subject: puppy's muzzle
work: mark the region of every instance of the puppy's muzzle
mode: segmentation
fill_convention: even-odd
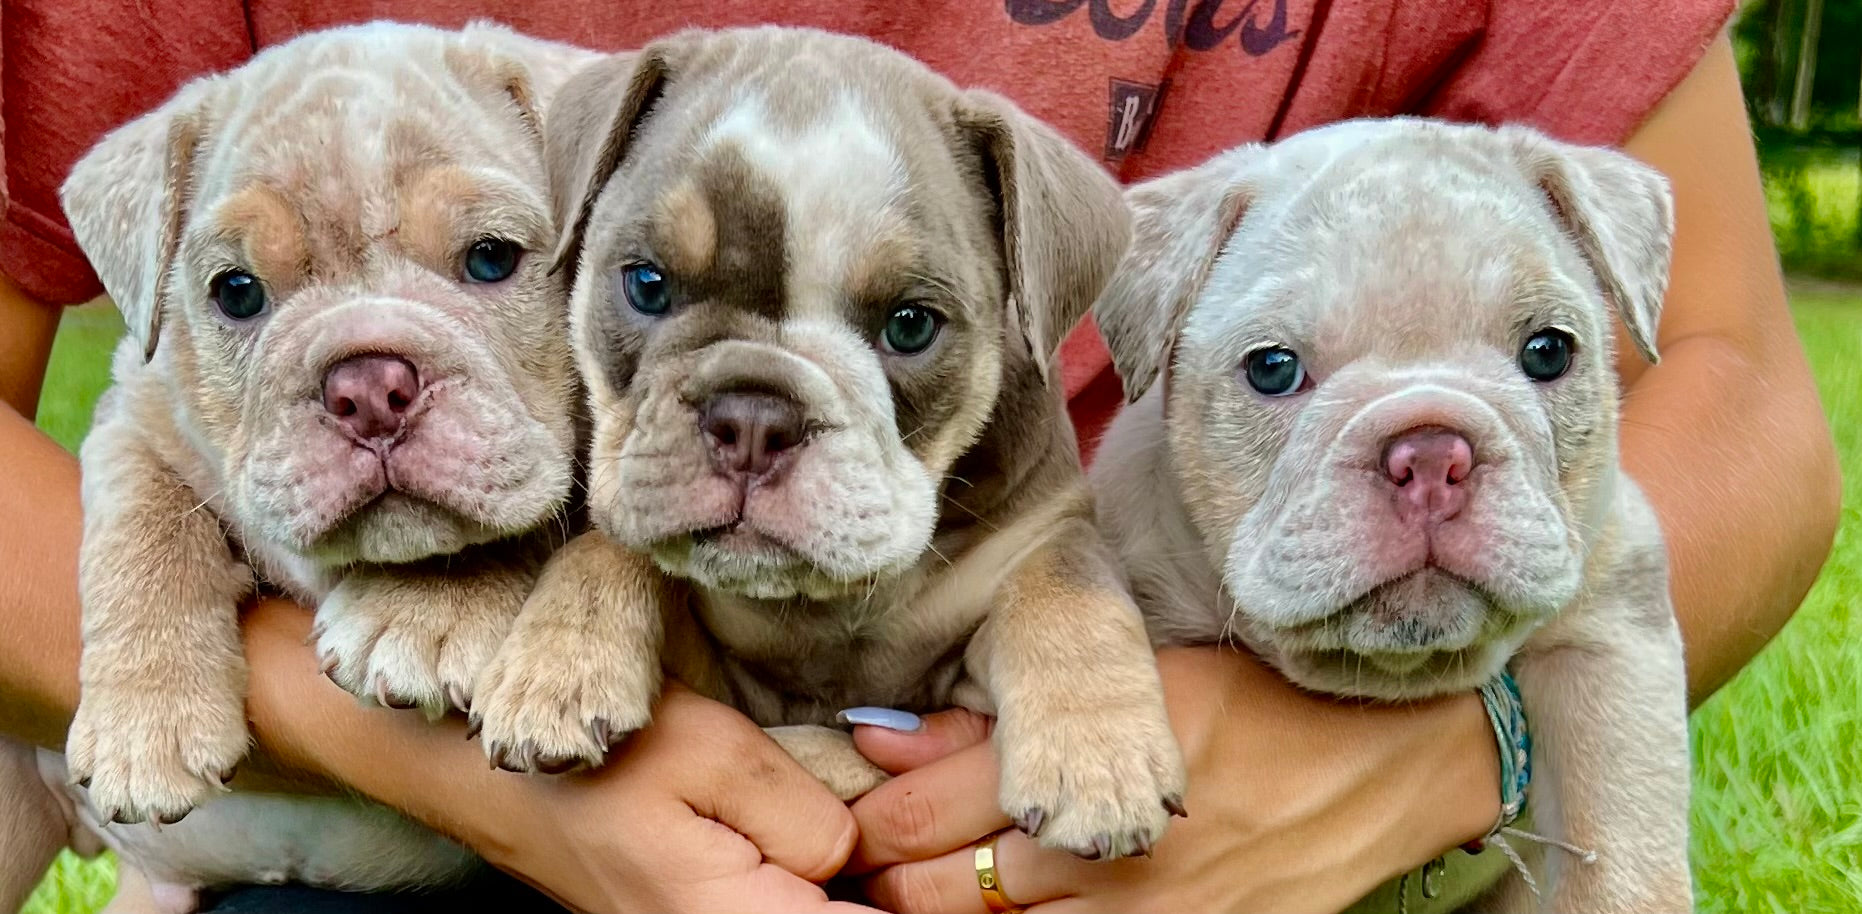
[[[805,414],[801,406],[789,397],[772,393],[748,391],[724,391],[710,397],[702,409],[699,424],[706,441],[710,463],[715,471],[740,485],[773,482],[788,465],[795,451],[804,443],[806,428]]]
[[[410,361],[396,356],[364,355],[341,360],[326,371],[322,385],[322,401],[324,408],[353,439],[366,445],[380,446],[390,444],[400,436],[411,408],[422,390],[420,374]]]

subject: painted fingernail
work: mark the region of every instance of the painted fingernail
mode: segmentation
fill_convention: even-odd
[[[873,726],[901,732],[915,732],[922,729],[923,723],[919,716],[910,712],[895,709],[872,707],[857,707],[840,711],[836,717],[838,722],[846,724]]]

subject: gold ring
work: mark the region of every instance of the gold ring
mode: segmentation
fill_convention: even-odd
[[[974,852],[974,864],[978,884],[986,909],[992,914],[1017,914],[1023,909],[1007,897],[1002,888],[995,860],[995,845],[1002,832],[998,832],[986,841],[977,845]]]

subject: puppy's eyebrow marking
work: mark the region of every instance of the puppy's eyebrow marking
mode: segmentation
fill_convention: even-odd
[[[248,261],[244,265],[269,282],[280,283],[293,280],[308,268],[309,254],[302,217],[277,192],[261,184],[253,184],[233,194],[212,211],[204,241],[230,247],[242,253]]]
[[[666,242],[664,254],[668,261],[666,265],[676,273],[692,276],[706,272],[712,267],[717,247],[717,220],[704,194],[692,179],[687,178],[661,197],[657,203],[654,218]]]

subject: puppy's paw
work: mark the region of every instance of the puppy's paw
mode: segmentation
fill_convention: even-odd
[[[420,573],[402,576],[380,573],[355,573],[340,583],[318,608],[316,628],[317,648],[324,672],[339,686],[361,698],[394,708],[418,708],[430,719],[437,719],[450,708],[467,711],[480,674],[490,663],[522,605],[532,578],[519,572],[490,570],[453,577]]]
[[[138,689],[91,687],[84,692],[67,741],[66,753],[70,782],[88,789],[88,801],[104,822],[172,824],[216,794],[222,792],[249,747],[242,697],[236,692],[225,695],[206,693],[182,695]]]
[[[786,752],[819,780],[840,800],[847,802],[858,798],[886,781],[889,775],[858,752],[849,733],[828,727],[807,725],[764,728],[765,732],[781,746]]]
[[[1077,710],[1015,718],[1005,715],[995,733],[1002,764],[1000,795],[1002,807],[1019,828],[1045,846],[1068,851],[1089,860],[1149,854],[1173,815],[1185,815],[1182,800],[1186,780],[1178,747],[1161,713]]]
[[[471,709],[471,730],[481,738],[491,766],[517,772],[558,773],[582,766],[600,767],[611,747],[650,721],[651,705],[661,685],[657,660],[639,645],[616,644],[578,627],[528,623],[528,609],[482,676]]]

